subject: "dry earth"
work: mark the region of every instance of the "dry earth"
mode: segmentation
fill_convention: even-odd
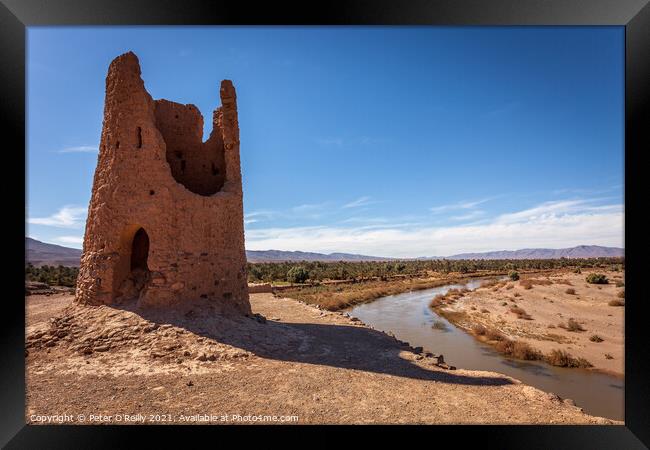
[[[72,295],[27,296],[27,397],[26,420],[31,423],[47,420],[48,416],[68,414],[72,423],[80,423],[78,415],[84,415],[84,423],[125,423],[128,414],[132,421],[190,423],[242,423],[256,422],[250,416],[297,416],[297,423],[503,423],[620,424],[612,420],[590,416],[555,395],[538,390],[502,374],[467,370],[447,370],[437,366],[437,358],[420,354],[406,344],[362,324],[340,313],[323,311],[291,299],[278,299],[269,294],[253,294],[250,299],[255,317],[225,318],[212,313],[208,306],[158,313],[71,305]]]
[[[545,354],[554,349],[565,350],[573,356],[585,358],[598,370],[622,377],[624,373],[624,307],[607,305],[611,300],[623,300],[617,296],[625,287],[616,287],[616,282],[623,282],[624,272],[605,271],[601,270],[583,270],[581,274],[576,274],[569,270],[540,274],[525,275],[518,281],[483,287],[467,293],[451,305],[445,306],[444,310],[463,312],[467,314],[457,325],[470,329],[477,324],[496,329],[513,339],[526,342]],[[609,284],[599,285],[586,283],[585,277],[591,272],[604,274],[611,280]],[[576,321],[585,331],[570,331],[565,328],[570,318]],[[532,319],[527,320],[510,311],[514,307],[522,308]],[[589,340],[595,335],[601,338],[600,343]],[[528,280],[533,280],[530,289],[525,288]]]

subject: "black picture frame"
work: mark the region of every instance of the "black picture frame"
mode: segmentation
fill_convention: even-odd
[[[650,121],[648,102],[650,90],[650,7],[647,0],[414,0],[407,1],[371,0],[309,2],[302,3],[233,1],[229,2],[155,0],[123,1],[97,0],[0,0],[0,82],[4,156],[4,200],[16,201],[15,211],[26,206],[17,194],[21,187],[10,174],[25,173],[25,160],[18,150],[25,147],[25,48],[26,27],[46,25],[253,25],[258,24],[281,25],[500,25],[608,25],[625,27],[626,54],[625,132],[626,276],[625,359],[625,426],[446,426],[399,429],[439,443],[441,434],[450,433],[455,445],[471,438],[498,448],[643,448],[650,445],[650,396],[649,379],[650,346],[645,334],[645,306],[641,291],[643,252],[648,247],[639,237],[643,216],[643,167],[642,156],[650,147],[649,133]],[[128,436],[136,427],[102,426],[25,426],[24,304],[18,300],[24,291],[18,264],[10,263],[12,290],[5,295],[0,332],[3,346],[1,403],[4,411],[0,425],[0,444],[9,448],[128,447],[134,443]],[[178,434],[179,426],[137,427],[152,439],[166,440]],[[22,235],[11,239],[15,246],[10,261],[24,257],[25,249],[20,247]],[[194,427],[190,430],[198,440],[215,431],[215,427]],[[25,226],[15,212],[9,215],[24,237]],[[239,427],[218,427],[219,442],[227,435]],[[319,440],[336,439],[317,430]],[[371,434],[379,432],[378,427],[371,427]]]

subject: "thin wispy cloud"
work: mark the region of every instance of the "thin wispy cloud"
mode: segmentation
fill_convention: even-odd
[[[601,199],[574,199],[572,200],[548,201],[531,208],[516,212],[503,214],[497,217],[495,222],[500,223],[511,223],[524,222],[534,220],[542,220],[548,218],[574,214],[600,214],[618,211],[623,211],[623,204],[599,205],[592,204]]]
[[[98,153],[98,147],[96,146],[91,146],[85,145],[83,146],[76,146],[68,147],[58,150],[57,153],[65,154],[66,153]]]
[[[482,199],[471,201],[462,201],[455,203],[436,206],[429,209],[431,212],[436,214],[446,212],[458,210],[467,210],[475,208],[480,205],[494,199],[495,197],[490,197]]]
[[[44,217],[29,217],[26,221],[30,224],[41,225],[62,228],[80,228],[84,226],[87,213],[87,208],[78,206],[68,205],[58,210],[58,211],[50,216]]]
[[[355,208],[365,206],[373,204],[378,202],[372,200],[372,198],[368,196],[362,196],[357,199],[342,206],[344,209]]]

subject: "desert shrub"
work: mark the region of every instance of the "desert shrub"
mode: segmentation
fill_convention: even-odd
[[[582,272],[580,268],[579,267],[573,270],[575,271],[572,271],[576,274],[581,274]]]
[[[504,302],[501,303],[501,306],[507,306],[508,304],[508,303],[504,301]]]
[[[624,300],[620,300],[616,299],[608,302],[608,305],[611,306],[625,306],[625,302]]]
[[[495,345],[496,350],[507,355],[511,355],[514,348],[514,341],[513,341],[509,339],[505,339],[500,341]]]
[[[527,360],[538,360],[543,358],[543,355],[538,351],[534,349],[528,344],[524,342],[511,340],[507,339],[508,340],[503,340],[497,343],[495,347],[498,351],[504,354],[518,359]]]
[[[514,297],[521,297],[521,294],[517,292],[518,293],[514,293],[513,296]]]
[[[625,290],[622,290],[618,292],[617,295],[618,298],[623,298],[624,300],[625,296]]]
[[[293,283],[304,283],[309,277],[309,272],[302,266],[293,266],[287,273],[287,280]]]
[[[433,323],[432,328],[434,329],[444,331],[448,330],[446,323],[440,320],[437,320]]]
[[[566,330],[573,332],[578,332],[585,331],[585,329],[576,321],[572,318],[570,318],[567,322]]]
[[[539,360],[543,358],[543,355],[539,351],[534,349],[528,344],[524,342],[520,341],[515,341],[513,347],[512,352],[512,356],[519,359],[526,360]]]
[[[441,310],[439,313],[444,316],[447,320],[453,323],[457,323],[465,321],[467,319],[467,315],[468,314],[463,311],[457,311]]]
[[[441,306],[444,304],[445,296],[441,294],[439,294],[435,296],[430,303],[430,306],[434,308],[437,307]]]
[[[571,295],[575,295],[576,293],[575,289],[571,288],[567,288],[569,289],[566,289],[565,293]]]
[[[518,272],[513,270],[509,272],[508,276],[512,281],[516,281],[520,279],[520,276]]]
[[[605,356],[605,358],[609,360],[614,359],[612,355],[608,353],[607,353],[603,356]]]
[[[494,341],[502,341],[506,339],[505,335],[504,335],[500,332],[497,330],[492,328],[488,328],[485,333],[485,337],[489,340]]]
[[[600,336],[596,335],[592,335],[590,338],[590,341],[593,342],[600,343],[598,342],[603,342],[603,340]]]
[[[510,308],[510,312],[511,312],[518,315],[524,314],[526,313],[525,310],[519,307],[514,306]]]
[[[583,358],[574,358],[568,353],[562,350],[554,349],[545,357],[546,360],[549,364],[560,367],[574,367],[578,368],[580,367],[584,368],[591,367],[593,365]]]
[[[475,324],[472,328],[472,330],[476,335],[481,336],[486,334],[487,330],[485,326],[481,324]]]
[[[594,284],[608,284],[608,281],[609,282],[607,278],[604,274],[592,273],[586,277],[586,279],[587,283]]]
[[[510,308],[510,312],[511,312],[517,315],[519,319],[530,320],[532,320],[532,317],[522,308],[515,306],[514,306]]]
[[[619,280],[620,281],[616,281],[615,286],[618,287],[624,287],[625,285],[625,283],[624,282]]]

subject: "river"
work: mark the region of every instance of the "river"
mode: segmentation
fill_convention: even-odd
[[[478,342],[470,335],[439,316],[428,307],[434,295],[446,293],[449,289],[466,287],[474,290],[483,280],[472,280],[466,283],[444,286],[383,297],[369,303],[361,304],[350,309],[348,313],[376,329],[386,332],[391,332],[400,340],[407,341],[413,346],[421,346],[431,352],[444,355],[446,362],[459,368],[491,371],[505,374],[547,392],[553,392],[563,398],[571,398],[589,414],[618,420],[624,420],[624,380],[616,377],[583,369],[571,369],[555,367],[542,362],[520,361],[505,357],[486,344]],[[435,329],[431,327],[437,320],[446,323],[446,330]]]

